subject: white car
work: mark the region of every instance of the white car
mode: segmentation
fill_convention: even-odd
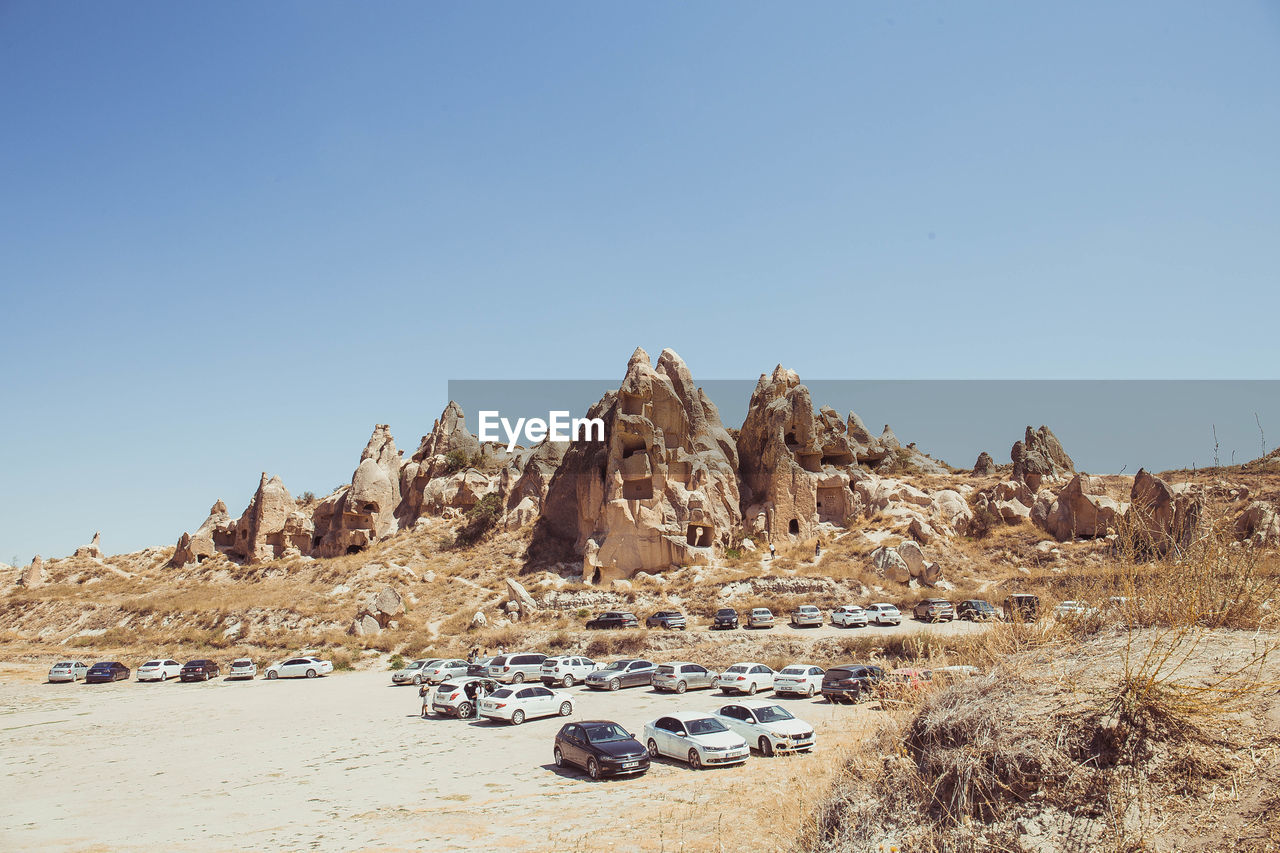
[[[865,608],[868,622],[878,625],[900,625],[902,620],[901,613],[895,605],[887,603],[875,603]]]
[[[466,676],[469,668],[467,661],[459,659],[442,659],[426,665],[422,669],[423,680],[430,684],[438,684],[453,678]]]
[[[752,696],[759,691],[773,689],[775,674],[768,666],[755,662],[736,663],[729,667],[717,678],[713,681],[713,686],[725,693],[744,693]]]
[[[776,752],[798,752],[812,750],[816,742],[814,726],[796,718],[782,706],[767,701],[755,700],[726,705],[720,708],[715,716],[726,724],[732,731],[741,736],[750,744],[757,747],[762,755],[771,756]]]
[[[568,716],[574,711],[574,697],[565,691],[554,691],[544,686],[532,685],[514,685],[501,687],[485,696],[480,702],[479,715],[485,719],[502,720],[518,725],[531,718],[557,715]]]
[[[805,664],[790,664],[775,674],[773,685],[775,695],[794,695],[811,697],[820,692],[825,671],[818,666]]]
[[[482,700],[484,694],[498,689],[500,685],[496,682],[485,678],[469,676],[444,682],[435,688],[431,700],[431,709],[439,715],[456,717],[460,719],[469,719],[475,716],[478,692]]]
[[[313,657],[296,657],[272,665],[266,669],[266,679],[273,680],[280,678],[301,677],[312,678],[333,673],[333,662]]]
[[[540,678],[545,685],[558,684],[564,688],[568,688],[585,680],[587,676],[598,669],[599,665],[591,659],[580,656],[557,656],[546,658],[541,665]]]
[[[138,681],[164,681],[170,678],[178,677],[182,668],[181,664],[175,660],[169,659],[152,659],[138,667],[136,676]]]
[[[228,680],[235,679],[252,679],[257,675],[257,670],[256,666],[252,660],[248,658],[240,658],[232,662],[226,677]]]
[[[832,610],[830,614],[831,625],[842,627],[865,627],[868,623],[868,613],[859,605],[845,605]]]
[[[792,612],[790,618],[790,624],[793,628],[808,627],[822,627],[824,620],[821,612],[816,606],[810,605],[802,605]]]
[[[421,685],[427,678],[425,669],[444,662],[439,659],[417,659],[392,673],[392,682],[398,685],[411,683],[415,685]]]
[[[1054,618],[1060,620],[1068,620],[1079,619],[1087,617],[1097,613],[1097,609],[1084,602],[1072,600],[1068,600],[1059,603],[1054,610]]]
[[[750,750],[746,741],[716,716],[702,712],[683,711],[660,717],[644,724],[644,734],[649,755],[654,759],[665,756],[685,761],[695,770],[704,767],[743,763],[749,758]]]
[[[74,682],[84,678],[88,669],[87,665],[79,661],[61,661],[53,665],[48,674],[48,682]]]

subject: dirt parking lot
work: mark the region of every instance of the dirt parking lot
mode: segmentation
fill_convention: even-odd
[[[559,771],[551,761],[552,739],[565,718],[534,719],[519,727],[419,716],[416,689],[391,687],[386,672],[340,674],[312,681],[176,683],[44,684],[42,667],[9,664],[0,669],[0,748],[4,757],[0,789],[0,848],[78,850],[422,850],[625,850],[776,849],[790,838],[799,816],[798,798],[817,792],[844,746],[862,737],[880,714],[873,705],[833,706],[818,700],[781,700],[795,715],[813,723],[820,739],[813,754],[766,759],[754,754],[745,766],[696,772],[674,762],[658,761],[646,776],[594,783],[580,773]],[[668,709],[716,709],[725,699],[707,691],[665,696],[643,686],[609,694],[577,688],[576,718],[612,718],[639,734],[644,722]]]

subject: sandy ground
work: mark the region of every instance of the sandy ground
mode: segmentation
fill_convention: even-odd
[[[752,759],[744,766],[696,772],[674,762],[660,761],[643,777],[592,783],[584,774],[558,771],[551,760],[552,738],[565,719],[552,717],[512,726],[419,716],[416,689],[392,687],[385,672],[339,674],[318,680],[98,685],[43,683],[43,667],[11,663],[0,667],[0,850],[219,850],[242,849],[339,850],[769,850],[784,846],[796,829],[802,799],[816,794],[839,758],[840,747],[862,737],[880,715],[874,705],[836,706],[813,700],[779,700],[819,732],[818,748],[810,755]],[[700,690],[678,697],[636,687],[613,693],[578,689],[577,718],[610,718],[639,733],[644,722],[669,709],[716,709],[725,699]]]

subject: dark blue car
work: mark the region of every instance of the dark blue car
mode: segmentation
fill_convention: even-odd
[[[132,670],[120,662],[112,661],[110,662],[99,662],[90,667],[85,677],[85,683],[103,683],[129,679]]]

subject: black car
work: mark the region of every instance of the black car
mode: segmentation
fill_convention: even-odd
[[[875,685],[884,679],[884,671],[878,666],[860,664],[848,664],[827,669],[824,675],[821,690],[822,696],[832,703],[854,703],[860,701],[864,695],[869,695]]]
[[[649,754],[645,747],[620,725],[612,721],[594,720],[564,724],[555,737],[554,757],[557,767],[572,765],[583,768],[593,780],[605,776],[646,773],[650,765]]]
[[[965,600],[956,605],[955,610],[957,618],[973,621],[990,621],[996,619],[998,615],[997,611],[989,602],[982,600]]]
[[[681,613],[677,611],[660,611],[648,617],[646,621],[646,627],[650,628],[654,627],[658,627],[669,630],[686,630],[687,626],[686,617]]]
[[[129,679],[132,671],[121,662],[112,661],[110,662],[98,662],[89,668],[85,676],[85,683],[103,683]]]
[[[618,629],[639,627],[639,621],[635,614],[628,612],[612,611],[603,613],[588,621],[585,626],[588,629]]]
[[[206,681],[218,675],[219,671],[218,664],[212,660],[198,659],[187,662],[180,670],[179,677],[181,682],[198,681]]]
[[[715,615],[711,626],[711,630],[736,629],[739,627],[739,617],[737,611],[731,608],[720,608]]]
[[[1032,594],[1016,593],[1007,597],[1004,603],[1004,617],[1010,621],[1023,621],[1030,622],[1036,620],[1039,609],[1039,598]]]

